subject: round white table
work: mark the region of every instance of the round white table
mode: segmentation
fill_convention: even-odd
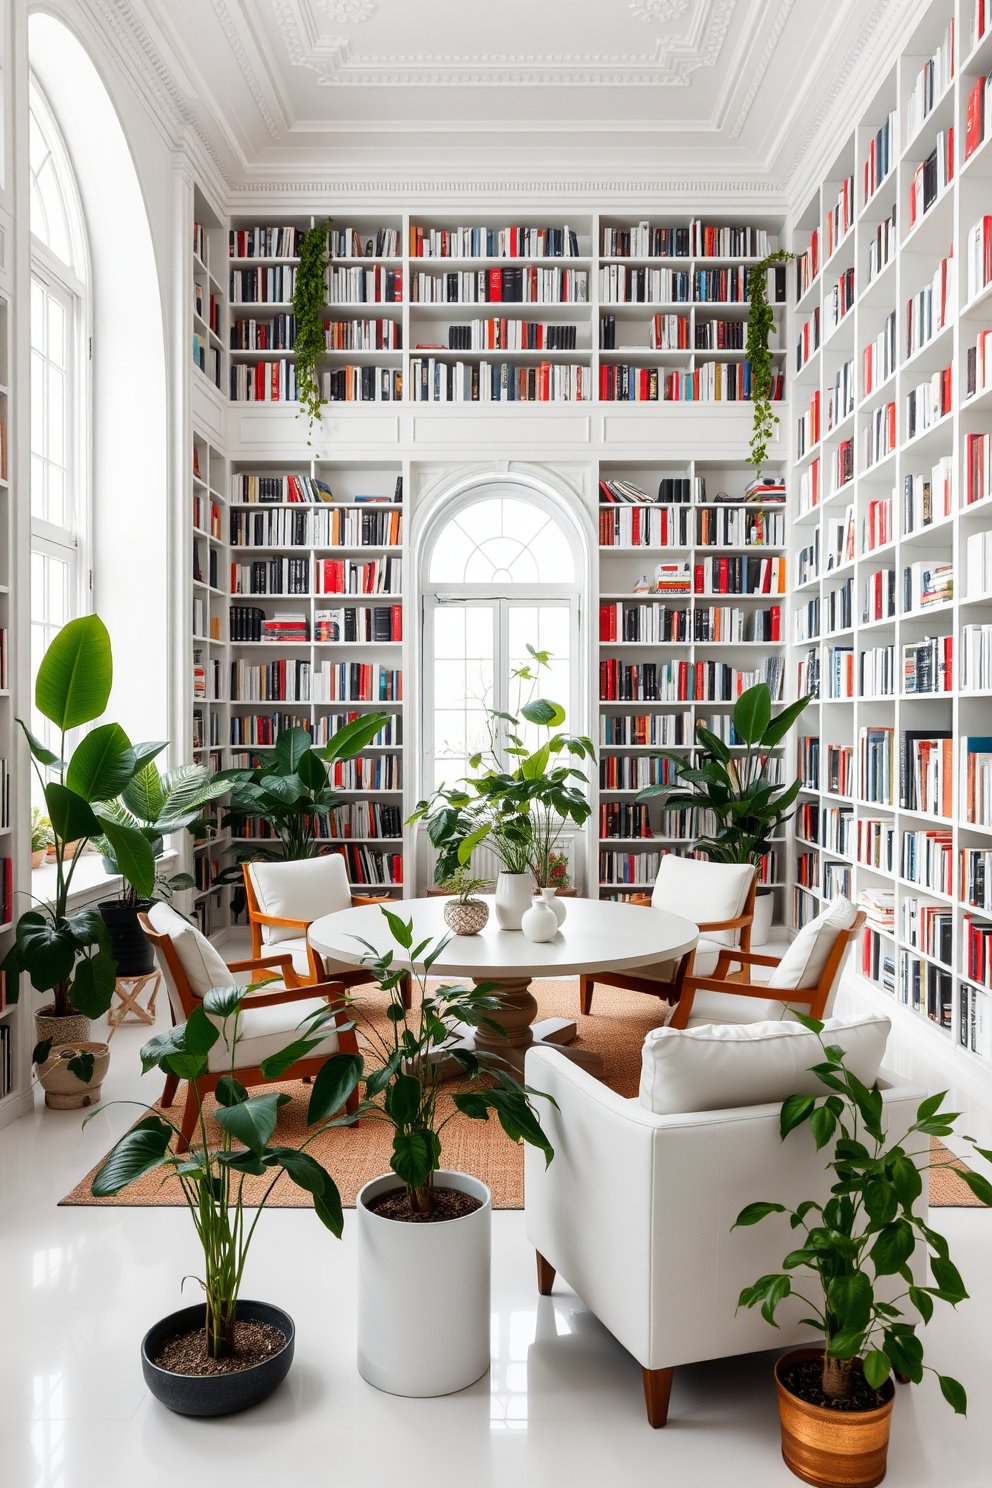
[[[673,914],[607,901],[577,898],[567,899],[568,914],[563,926],[549,943],[532,943],[519,931],[499,930],[489,897],[490,917],[482,932],[474,936],[453,936],[444,921],[444,896],[396,901],[392,908],[405,921],[413,920],[413,945],[447,935],[450,940],[429,971],[432,979],[467,978],[476,984],[497,982],[502,1009],[494,1018],[506,1031],[503,1038],[487,1030],[459,1029],[458,1045],[499,1054],[520,1071],[527,1048],[534,1043],[550,1043],[596,1075],[602,1072],[601,1056],[589,1050],[568,1047],[578,1035],[576,1022],[554,1018],[532,1023],[538,1006],[530,990],[530,980],[630,969],[676,960],[694,948],[699,934],[694,923]],[[317,954],[358,966],[368,953],[358,937],[374,946],[378,954],[392,949],[394,965],[422,974],[423,964],[411,962],[393,939],[387,920],[377,905],[349,908],[313,921],[307,935]]]

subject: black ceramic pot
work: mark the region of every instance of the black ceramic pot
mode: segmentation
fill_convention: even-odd
[[[147,911],[151,906],[152,900],[139,901],[134,907],[117,900],[111,900],[98,903],[99,912],[110,934],[112,955],[117,964],[117,976],[121,978],[134,977],[150,973],[155,968],[153,951],[138,922],[138,914]]]
[[[156,1399],[176,1413],[203,1417],[229,1414],[252,1407],[267,1398],[287,1376],[293,1359],[295,1343],[295,1329],[292,1318],[279,1307],[258,1301],[238,1300],[235,1317],[269,1324],[284,1332],[287,1342],[279,1353],[250,1368],[238,1372],[208,1376],[183,1375],[163,1369],[152,1362],[170,1339],[205,1324],[206,1304],[195,1305],[168,1315],[153,1326],[141,1341],[142,1372],[147,1386]]]

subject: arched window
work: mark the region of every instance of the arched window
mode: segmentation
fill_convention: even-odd
[[[530,695],[551,697],[566,708],[570,728],[578,729],[579,596],[575,537],[549,502],[520,487],[493,482],[489,487],[477,488],[443,514],[426,546],[424,587],[424,788],[429,791],[443,782],[451,784],[467,772],[471,756],[493,744],[491,709],[515,713]],[[547,666],[537,667],[529,648],[550,654]],[[538,674],[536,685],[518,677],[522,666]]]
[[[83,220],[73,169],[56,123],[40,89],[32,79],[30,95],[29,137],[31,257],[31,612],[32,664],[35,671],[47,646],[60,627],[84,608],[81,551],[85,549],[88,504],[86,407],[87,257]],[[36,713],[35,728],[44,739],[50,725]]]

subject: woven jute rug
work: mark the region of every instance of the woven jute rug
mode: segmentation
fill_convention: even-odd
[[[602,986],[596,987],[593,1016],[580,1015],[578,980],[536,981],[532,988],[539,1004],[538,1018],[565,1017],[576,1020],[582,1045],[603,1055],[605,1083],[627,1099],[638,1093],[641,1045],[647,1033],[662,1022],[660,1002],[645,995]],[[494,1209],[523,1208],[523,1149],[509,1140],[494,1117],[484,1123],[456,1113],[442,1133],[444,1167],[477,1175],[492,1191]],[[319,1136],[308,1149],[333,1175],[346,1206],[353,1206],[357,1192],[366,1182],[388,1170],[392,1130],[383,1122],[367,1119],[357,1128],[337,1128]],[[113,1199],[94,1199],[89,1192],[94,1169],[60,1202],[68,1206],[178,1207],[184,1202],[176,1182],[156,1173],[134,1183]],[[311,1087],[296,1081],[265,1087],[287,1093],[291,1100],[281,1108],[274,1142],[298,1146],[306,1137],[305,1115]],[[930,1175],[930,1202],[933,1207],[977,1206],[978,1201],[952,1169],[942,1169]],[[311,1208],[311,1197],[283,1177],[268,1202],[276,1207]],[[371,987],[361,990],[366,1008],[384,1029],[386,996]],[[254,1204],[270,1180],[245,1178],[246,1203]],[[169,1116],[179,1120],[186,1087],[182,1083]],[[950,1160],[951,1154],[934,1138],[934,1160]],[[208,1137],[219,1142],[220,1128],[208,1120]],[[449,1113],[453,1108],[448,1096],[441,1098]],[[453,1080],[446,1089],[463,1089]],[[208,1097],[208,1112],[215,1104]]]

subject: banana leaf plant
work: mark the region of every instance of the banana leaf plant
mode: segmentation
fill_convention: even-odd
[[[186,764],[161,774],[154,761],[149,761],[131,780],[117,799],[99,806],[98,814],[104,824],[111,822],[139,831],[150,844],[156,865],[155,879],[150,898],[170,900],[175,893],[195,888],[192,875],[181,872],[167,877],[157,866],[165,846],[164,840],[167,835],[186,829],[198,820],[203,805],[227,793],[228,786],[202,765]],[[106,834],[94,844],[102,854],[106,871],[123,877],[121,902],[135,908],[143,898],[118,861],[112,842]]]
[[[94,1197],[111,1197],[146,1174],[161,1170],[165,1178],[178,1183],[202,1246],[204,1275],[198,1279],[205,1294],[207,1346],[211,1358],[223,1358],[233,1351],[236,1308],[248,1254],[261,1214],[283,1175],[312,1195],[317,1218],[339,1239],[343,1229],[342,1199],[331,1175],[306,1149],[324,1130],[355,1120],[342,1109],[355,1087],[359,1075],[360,1056],[344,1052],[330,1055],[314,1076],[308,1110],[308,1137],[298,1146],[271,1145],[280,1109],[291,1097],[275,1091],[251,1096],[237,1078],[234,1062],[240,1014],[253,987],[212,988],[186,1022],[157,1034],[140,1050],[144,1074],[154,1068],[193,1082],[207,1070],[207,1054],[222,1036],[231,1054],[229,1070],[217,1081],[213,1119],[220,1128],[220,1141],[211,1146],[199,1084],[194,1086],[198,1107],[197,1146],[183,1147],[180,1130],[160,1108],[142,1107],[148,1113],[118,1141],[91,1180]],[[297,1036],[260,1063],[264,1079],[277,1082],[296,1060],[307,1057],[330,1030]],[[270,1179],[256,1205],[256,1215],[246,1224],[244,1182],[248,1175]],[[339,1032],[354,1025],[339,1023],[339,1012],[325,1004],[325,1022],[334,1022]],[[108,1109],[104,1105],[85,1120]]]
[[[712,812],[718,825],[712,835],[696,837],[695,843],[713,862],[759,865],[774,844],[772,840],[789,819],[802,783],[798,778],[786,787],[769,782],[766,771],[770,752],[781,741],[809,703],[809,696],[798,699],[773,717],[769,685],[760,683],[741,694],[733,710],[733,728],[745,751],[735,755],[731,747],[698,721],[696,733],[704,754],[700,764],[692,766],[682,754],[659,750],[660,757],[676,762],[679,772],[679,786],[657,785],[641,790],[636,799],[641,802],[660,795],[666,796],[666,809],[695,808]]]
[[[117,977],[108,933],[95,907],[67,912],[73,875],[87,843],[105,836],[123,873],[144,897],[151,893],[155,876],[153,847],[139,829],[121,821],[100,819],[98,811],[121,793],[147,764],[167,746],[164,740],[133,745],[119,723],[104,723],[86,733],[66,762],[66,735],[98,718],[107,707],[114,677],[110,636],[99,617],[91,615],[71,621],[58,632],[43,657],[36,677],[35,700],[38,711],[60,731],[59,751],[50,749],[19,719],[44,796],[55,848],[56,885],[50,902],[24,912],[17,921],[14,942],[3,963],[10,1000],[17,1001],[20,974],[25,971],[37,992],[53,992],[54,1015],[65,1018],[75,1013],[94,1019],[109,1010]],[[75,844],[67,865],[65,855],[68,844]]]
[[[273,833],[272,846],[259,845],[237,850],[237,862],[248,860],[283,861],[315,857],[321,847],[320,818],[343,802],[329,782],[328,765],[351,759],[365,750],[390,717],[379,712],[355,720],[335,732],[325,747],[315,748],[307,730],[300,726],[280,733],[272,750],[251,749],[254,768],[222,771],[212,778],[230,791],[230,803],[221,825],[243,836],[250,819],[262,819]],[[214,882],[240,883],[243,875],[237,865],[224,869]]]

